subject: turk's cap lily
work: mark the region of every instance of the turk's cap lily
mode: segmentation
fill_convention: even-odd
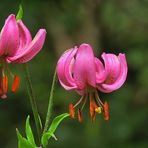
[[[67,90],[75,89],[76,90],[85,92],[88,87],[98,88],[100,91],[105,92],[111,92],[121,87],[125,81],[127,76],[127,65],[125,55],[120,53],[117,57],[115,54],[108,54],[104,53],[102,54],[102,58],[104,62],[104,65],[101,61],[101,60],[95,57],[92,49],[90,45],[86,44],[81,44],[79,48],[75,47],[66,51],[60,58],[57,65],[57,72],[59,80],[62,86]]]
[[[45,40],[46,34],[46,30],[44,29],[39,29],[33,40],[30,32],[21,19],[17,21],[15,16],[16,15],[12,14],[8,16],[2,29],[0,35],[0,66],[1,64],[0,71],[0,94],[1,98],[6,98],[6,94],[8,86],[8,79],[6,75],[5,76],[5,71],[7,71],[8,75],[9,75],[13,78],[13,82],[12,86],[11,91],[14,92],[18,89],[20,81],[20,77],[17,75],[15,75],[9,70],[7,62],[8,63],[14,63],[16,64],[25,63],[29,61],[39,53],[39,52],[42,48]]]
[[[15,15],[11,14],[12,15],[9,15],[5,22],[5,23],[1,31],[0,38],[0,56],[4,58],[5,58],[6,62],[11,63],[24,63],[30,61],[42,48],[45,40],[46,34],[46,30],[44,29],[40,29],[33,40],[32,39],[30,32],[27,27],[23,24],[22,20],[16,21]]]
[[[103,103],[100,99],[98,93],[98,91],[103,91],[101,92],[109,93],[118,89],[122,86],[126,79],[127,75],[127,69],[128,71],[127,64],[125,54],[119,53],[119,55],[118,56],[114,54],[110,53],[102,53],[101,57],[102,57],[101,61],[99,58],[95,57],[93,51],[92,47],[88,44],[83,43],[79,47],[75,47],[68,50],[61,56],[57,64],[57,74],[61,85],[67,90],[75,90],[82,96],[80,100],[74,105],[70,104],[69,110],[70,110],[71,117],[74,118],[74,108],[79,104],[82,102],[82,110],[87,98],[89,97],[90,101],[90,115],[93,122],[95,118],[95,113],[100,113],[104,112],[104,119],[107,120],[109,119],[108,112],[108,104],[107,102]],[[81,123],[82,120],[82,116],[80,107],[78,110],[78,118]]]

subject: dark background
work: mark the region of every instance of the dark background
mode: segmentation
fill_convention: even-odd
[[[44,124],[47,107],[48,99],[52,78],[57,61],[60,55],[67,49],[85,42],[91,44],[95,51],[96,56],[100,57],[102,52],[125,53],[127,58],[129,70],[127,80],[123,87],[115,92],[108,94],[99,93],[102,100],[106,100],[109,102],[110,112],[110,119],[107,123],[103,120],[103,116],[98,115],[96,121],[92,124],[90,121],[88,110],[88,104],[85,106],[83,123],[81,124],[68,118],[63,122],[57,130],[56,135],[59,141],[50,140],[49,148],[57,148],[61,147],[66,148],[129,148],[148,148],[148,61],[148,0],[23,0],[22,4],[24,12],[23,21],[34,36],[39,28],[47,28],[47,38],[43,49],[33,60],[29,62],[29,66],[34,89],[36,93],[38,106],[42,121]],[[0,100],[0,148],[17,148],[17,139],[15,129],[17,127],[24,134],[25,120],[28,114],[31,115],[31,124],[35,134],[35,127],[24,79],[24,73],[21,65],[9,65],[9,66],[14,74],[19,74],[22,80],[20,88],[18,92],[13,94],[9,91],[7,100]],[[58,83],[55,90],[54,103],[54,110],[52,118],[60,114],[68,111],[68,104],[72,102],[75,103],[80,97],[73,91],[69,92],[64,90]],[[12,13],[16,14],[20,3],[20,1],[12,0],[0,0],[0,27],[1,29],[7,16]]]

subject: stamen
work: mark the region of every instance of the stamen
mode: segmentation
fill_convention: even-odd
[[[4,61],[4,66],[8,74],[8,76],[14,77],[14,75],[10,70],[7,63],[5,62]]]
[[[81,109],[82,111],[85,105],[87,100],[87,96],[84,96],[82,101],[82,105]]]
[[[96,109],[95,107],[95,112],[99,113],[100,115],[102,112],[101,107],[97,107]]]
[[[14,79],[11,90],[13,93],[16,92],[19,87],[20,83],[20,77],[17,75],[15,75]]]
[[[106,121],[109,120],[108,107],[108,103],[106,101],[104,104],[104,118]]]
[[[74,108],[80,104],[85,98],[85,94],[84,96],[82,96],[78,102],[74,105]]]
[[[97,92],[95,92],[95,96],[96,100],[99,105],[99,106],[103,108],[103,104],[104,105],[99,96]]]
[[[8,77],[4,75],[2,81],[2,93],[5,94],[7,93],[8,85]]]
[[[81,110],[82,109],[78,108],[78,121],[81,122],[82,122],[82,115]]]
[[[90,111],[91,121],[94,122],[95,118],[95,109],[96,105],[93,99],[91,93],[90,96]]]
[[[75,119],[73,118],[75,118],[75,113],[73,104],[69,104],[69,111],[71,118]]]

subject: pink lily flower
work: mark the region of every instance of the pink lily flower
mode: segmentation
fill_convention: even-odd
[[[105,100],[104,104],[99,97],[98,91],[109,93],[114,91],[118,89],[122,86],[126,79],[127,75],[127,64],[125,55],[120,53],[117,57],[115,54],[109,54],[103,53],[102,56],[104,63],[102,63],[99,59],[95,57],[92,49],[90,45],[88,44],[81,44],[79,48],[75,47],[68,50],[61,56],[57,64],[57,74],[61,85],[67,90],[75,90],[82,96],[81,98],[75,105],[71,104],[69,106],[69,111],[72,118],[76,117],[75,116],[75,113],[74,108],[79,105],[81,104],[81,107],[78,108],[78,119],[81,123],[82,121],[82,114],[81,112],[86,102],[86,101],[88,97],[90,101],[90,105],[89,108],[90,112],[91,120],[94,121],[96,112],[97,113],[104,113],[104,119],[107,120],[109,119],[108,110],[108,104]]]
[[[6,75],[5,76],[5,72],[6,70],[8,74],[14,78],[14,81],[12,85],[12,92],[15,92],[17,89],[19,85],[20,79],[18,75],[14,76],[10,71],[8,67],[8,63],[13,63],[18,64],[25,63],[31,60],[42,48],[45,40],[46,34],[46,30],[44,29],[39,29],[39,30],[33,40],[29,30],[28,29],[21,20],[16,21],[15,15],[12,14],[8,16],[2,29],[0,35],[0,78],[1,82],[0,87],[0,94],[1,98],[6,98],[6,94],[8,85],[8,79]]]

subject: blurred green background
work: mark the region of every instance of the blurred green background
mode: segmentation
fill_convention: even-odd
[[[23,0],[22,4],[24,12],[23,21],[34,36],[39,28],[47,28],[47,38],[43,49],[29,64],[30,71],[34,89],[36,93],[38,107],[44,124],[47,107],[49,92],[56,62],[61,54],[67,49],[85,42],[91,44],[95,51],[95,53],[99,58],[103,51],[117,53],[121,52],[126,53],[129,69],[127,81],[122,88],[115,92],[108,94],[99,93],[102,100],[106,100],[109,102],[110,110],[110,119],[107,123],[103,120],[103,116],[97,116],[95,123],[91,124],[88,111],[88,104],[85,106],[83,123],[81,124],[68,118],[62,123],[56,132],[56,135],[59,141],[50,140],[50,148],[104,148],[148,148],[148,62],[148,0]],[[9,91],[7,100],[0,100],[0,148],[17,148],[17,140],[15,130],[16,126],[20,131],[22,133],[24,133],[25,120],[28,114],[31,115],[31,124],[33,127],[35,135],[35,127],[29,100],[26,89],[24,78],[24,73],[21,65],[9,65],[14,73],[20,75],[22,80],[20,88],[18,92],[13,94]],[[80,97],[73,91],[69,92],[64,90],[58,83],[55,90],[54,103],[54,110],[52,118],[60,114],[68,111],[68,104],[72,102],[75,103]],[[20,1],[14,0],[0,0],[0,27],[1,29],[7,16],[12,13],[16,14],[20,3]]]

